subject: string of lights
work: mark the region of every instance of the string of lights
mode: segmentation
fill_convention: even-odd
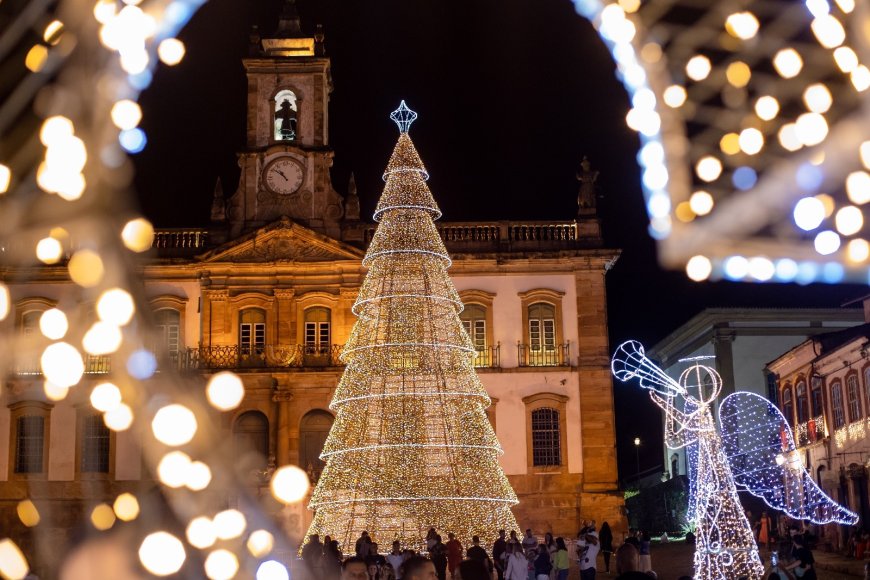
[[[434,222],[441,214],[424,180],[429,177],[407,131],[417,115],[403,102],[391,116],[401,132],[384,174],[385,186],[374,216],[379,223],[363,263],[369,269],[353,309],[358,318],[340,358],[347,364],[330,406],[337,414],[321,456],[327,462],[308,506],[316,512],[308,534],[331,535],[347,554],[362,531],[367,530],[374,541],[387,545],[398,539],[407,548],[424,552],[426,531],[433,526],[443,534],[451,531],[467,546],[474,535],[487,536],[497,529],[518,529],[510,507],[518,501],[497,460],[502,451],[485,411],[491,402],[473,367],[474,348],[459,318],[463,305],[447,272],[451,262]]]

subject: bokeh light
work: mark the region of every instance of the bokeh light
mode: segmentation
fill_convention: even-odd
[[[186,529],[186,538],[191,545],[199,549],[205,549],[211,547],[215,543],[217,538],[212,520],[207,517],[201,516],[191,520]]]
[[[185,406],[178,404],[171,404],[159,409],[152,420],[152,432],[157,440],[169,446],[178,446],[183,445],[191,441],[197,430],[197,423],[195,415]]]
[[[276,560],[268,560],[261,563],[256,572],[256,580],[289,580],[289,573],[285,566]]]
[[[29,567],[26,558],[18,546],[9,538],[0,540],[0,574],[11,580],[23,580],[29,574]]]
[[[163,531],[150,534],[143,541],[138,551],[140,562],[147,571],[157,576],[167,576],[178,572],[186,559],[186,554],[182,542],[174,536]]]
[[[143,218],[137,218],[127,222],[122,230],[121,237],[125,246],[132,251],[139,253],[144,252],[152,248],[154,237],[154,229],[152,224],[147,220]]]
[[[122,401],[122,396],[120,391],[117,386],[109,382],[97,384],[93,389],[90,396],[90,404],[98,411],[106,413],[116,408]]]
[[[98,299],[96,307],[97,313],[100,319],[116,326],[124,326],[131,320],[135,310],[135,306],[132,297],[127,291],[120,288],[113,288],[104,292]]]
[[[138,516],[140,512],[140,507],[138,501],[134,495],[128,492],[126,492],[119,495],[116,499],[113,505],[113,509],[118,519],[127,522],[135,520]]]
[[[16,508],[17,514],[22,524],[27,527],[33,527],[39,524],[41,518],[39,512],[34,503],[31,500],[27,499],[19,502]]]
[[[712,272],[712,263],[707,257],[698,255],[691,258],[686,265],[686,273],[689,278],[694,281],[702,281],[708,279]]]
[[[280,501],[286,504],[291,504],[303,500],[310,487],[310,483],[306,472],[294,465],[285,465],[274,472],[270,481],[270,488],[273,496]]]
[[[86,288],[90,288],[95,286],[101,282],[104,274],[104,266],[102,260],[98,254],[91,250],[84,249],[74,253],[69,262],[68,267],[70,276],[74,283]]]
[[[174,489],[179,488],[187,484],[188,474],[191,463],[190,457],[186,454],[180,451],[173,451],[164,455],[158,464],[157,469],[158,479],[165,485]]]
[[[239,511],[234,509],[229,509],[220,512],[214,516],[213,520],[216,536],[220,539],[226,540],[239,537],[243,534],[246,528],[247,524],[245,516]]]
[[[235,576],[239,568],[239,564],[238,559],[233,552],[225,549],[218,549],[210,553],[206,558],[204,565],[206,576],[211,580],[230,580]]]
[[[65,342],[58,342],[46,347],[40,359],[42,371],[45,379],[60,387],[72,387],[80,381],[85,369],[83,359],[79,351],[73,346]]]
[[[108,411],[104,415],[104,421],[107,427],[112,430],[118,432],[127,430],[132,424],[134,418],[132,410],[128,405],[121,403],[114,408]]]
[[[92,524],[97,530],[104,531],[110,529],[114,524],[116,520],[116,516],[114,510],[108,504],[101,503],[92,510],[90,518]]]
[[[237,408],[243,399],[245,393],[243,384],[239,376],[232,372],[228,371],[223,371],[214,375],[209,379],[206,390],[208,399],[212,406],[223,411],[228,411]]]
[[[69,328],[69,323],[67,317],[64,312],[56,308],[52,308],[42,313],[39,320],[40,332],[47,338],[54,340],[59,340],[65,336]]]
[[[246,546],[249,552],[255,557],[263,557],[270,553],[274,546],[274,536],[266,530],[260,529],[252,532],[247,541]]]

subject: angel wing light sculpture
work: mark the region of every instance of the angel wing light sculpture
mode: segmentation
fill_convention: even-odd
[[[804,468],[796,451],[790,427],[777,408],[758,395],[743,392],[731,394],[722,401],[719,413],[722,437],[717,431],[711,410],[712,404],[721,392],[721,378],[713,368],[703,365],[698,359],[675,381],[646,357],[643,346],[638,341],[628,341],[618,347],[612,359],[612,373],[624,383],[636,377],[641,387],[649,391],[650,397],[666,414],[665,434],[669,448],[686,448],[690,460],[690,488],[689,516],[697,526],[694,566],[696,580],[734,579],[744,577],[754,580],[762,578],[764,571],[751,528],[737,495],[738,488],[746,490],[764,500],[771,508],[781,510],[795,519],[808,519],[818,523],[835,522],[853,524],[859,517],[833,501],[816,485]]]

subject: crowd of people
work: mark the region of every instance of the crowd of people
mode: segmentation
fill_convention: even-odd
[[[613,535],[606,521],[598,530],[594,521],[584,521],[570,551],[565,538],[546,533],[540,541],[529,528],[520,540],[516,531],[500,530],[494,542],[484,548],[478,535],[472,538],[472,545],[465,548],[452,532],[447,534],[447,541],[432,527],[426,535],[426,557],[402,546],[399,541],[394,541],[389,553],[381,554],[377,543],[373,542],[368,532],[363,530],[354,547],[354,555],[344,560],[339,543],[328,536],[321,541],[319,535],[312,535],[301,551],[303,567],[312,580],[491,580],[495,577],[499,580],[566,580],[572,560],[577,562],[582,580],[594,580],[600,553],[603,557],[606,572],[610,572],[610,557],[613,551]]]

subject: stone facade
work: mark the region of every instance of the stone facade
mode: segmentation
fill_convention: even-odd
[[[360,263],[375,226],[345,215],[345,199],[334,191],[329,174],[332,155],[328,142],[329,59],[317,55],[314,39],[296,38],[300,46],[313,46],[312,53],[300,56],[257,56],[245,61],[249,84],[247,149],[238,155],[242,171],[237,191],[225,201],[217,191],[211,229],[158,230],[153,250],[142,267],[143,294],[162,330],[153,341],[163,371],[178,371],[198,389],[218,370],[231,369],[242,377],[247,392],[241,407],[218,418],[221,437],[240,450],[253,444],[258,454],[238,456],[239,467],[252,470],[251,488],[263,497],[270,465],[298,464],[316,478],[320,469],[319,453],[333,418],[328,406],[343,369],[337,356],[355,321],[351,309],[366,271]],[[454,260],[450,273],[466,305],[478,307],[480,328],[477,365],[481,379],[495,403],[488,411],[505,452],[500,462],[521,500],[515,511],[521,527],[573,538],[585,517],[609,522],[617,534],[626,528],[617,478],[613,398],[609,362],[605,275],[620,253],[603,247],[598,219],[588,206],[576,221],[436,223]],[[83,418],[91,414],[86,398],[94,385],[112,375],[112,357],[91,357],[85,378],[63,402],[49,403],[44,396],[34,349],[22,351],[0,394],[0,444],[9,453],[0,453],[0,526],[27,551],[37,549],[15,515],[16,502],[27,497],[57,506],[41,531],[57,536],[60,546],[95,502],[111,500],[123,490],[148,490],[154,485],[137,441],[127,431],[110,435],[106,470],[83,472]],[[70,303],[75,291],[62,264],[22,272],[0,271],[11,292],[14,308],[2,330],[22,334],[41,311],[60,304],[72,318],[88,315],[89,305]],[[45,419],[44,458],[35,473],[20,473],[16,451],[18,420],[25,407]],[[277,141],[273,131],[275,95],[286,88],[297,95],[296,139]],[[300,185],[291,193],[276,193],[265,184],[267,166],[278,157],[289,157],[303,169]],[[543,408],[557,413],[558,444],[550,443],[547,461],[537,460],[540,444],[533,438],[532,415]],[[312,517],[300,504],[279,512],[289,536],[299,539]],[[51,570],[55,555],[37,555],[37,570]],[[532,338],[530,320],[547,336]],[[267,46],[281,45],[281,38],[262,41]]]

